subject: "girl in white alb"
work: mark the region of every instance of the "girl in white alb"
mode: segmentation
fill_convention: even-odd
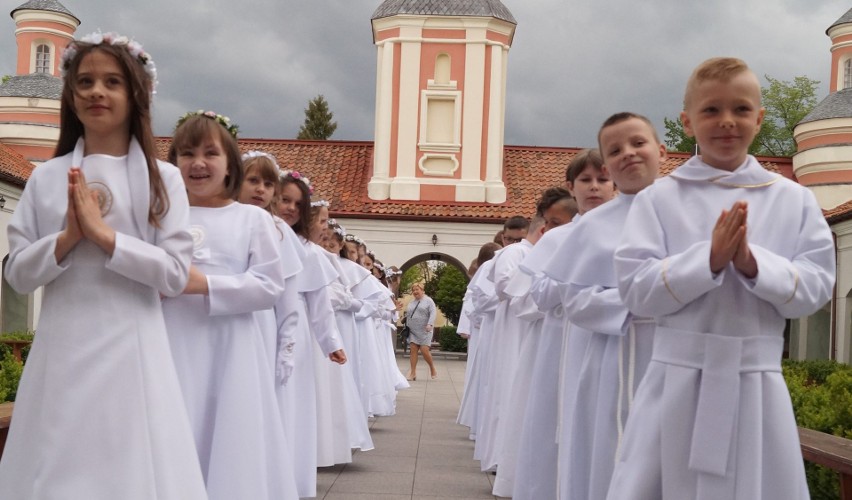
[[[257,207],[234,202],[242,177],[241,160],[230,120],[211,112],[187,113],[178,123],[169,153],[180,169],[187,187],[191,209],[190,218],[194,249],[189,283],[182,296],[165,300],[163,305],[172,349],[210,499],[298,499],[292,467],[288,467],[287,445],[275,393],[274,378],[263,334],[255,317],[255,312],[273,308],[283,290],[285,276],[279,254],[279,234],[268,212]]]
[[[26,500],[38,498],[203,500],[207,496],[166,334],[160,297],[180,294],[187,282],[192,247],[186,194],[178,170],[172,165],[157,161],[150,120],[151,93],[157,78],[152,59],[138,44],[114,33],[96,33],[70,43],[59,64],[65,80],[61,101],[61,127],[56,157],[34,169],[8,228],[10,252],[4,276],[19,293],[30,293],[43,286],[42,312],[36,335],[18,390],[13,419],[0,468],[0,495],[5,500]]]

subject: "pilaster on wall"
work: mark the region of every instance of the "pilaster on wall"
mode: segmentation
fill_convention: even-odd
[[[383,18],[373,21],[374,39],[378,48],[375,141],[373,171],[368,186],[368,196],[372,199],[420,200],[503,203],[507,199],[502,177],[502,169],[506,66],[506,57],[514,30],[514,24],[491,18],[425,15]]]

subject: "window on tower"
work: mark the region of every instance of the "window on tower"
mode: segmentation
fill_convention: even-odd
[[[847,59],[844,64],[844,72],[843,89],[852,87],[852,59]]]
[[[51,72],[50,63],[51,59],[50,54],[50,48],[47,44],[42,44],[37,46],[36,53],[36,62],[35,73],[45,73],[50,74]]]

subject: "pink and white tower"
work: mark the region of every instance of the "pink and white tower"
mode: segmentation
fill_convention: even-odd
[[[377,49],[377,78],[374,155],[372,176],[368,186],[368,197],[375,199],[503,203],[506,199],[506,190],[503,180],[503,152],[507,59],[516,26],[513,16],[499,0],[385,0],[372,15],[373,38]]]
[[[799,150],[793,157],[793,168],[798,181],[813,191],[823,209],[832,208],[852,200],[852,10],[851,9],[827,29],[826,33],[831,39],[831,54],[830,93],[794,128],[794,136]]]
[[[52,157],[59,134],[59,114],[62,83],[59,70],[60,55],[72,38],[81,21],[56,0],[31,0],[14,9],[11,14],[16,23],[17,59],[16,74],[5,80],[0,87],[0,141],[32,162],[38,164]]]

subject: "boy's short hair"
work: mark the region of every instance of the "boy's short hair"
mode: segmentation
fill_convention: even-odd
[[[595,149],[585,149],[574,156],[566,169],[566,181],[573,183],[580,174],[589,166],[593,167],[597,172],[602,172],[603,160],[599,150]]]
[[[649,119],[643,115],[631,112],[620,112],[612,115],[604,121],[600,128],[597,136],[599,147],[601,147],[600,140],[602,131],[606,128],[631,119],[637,119],[643,121],[649,128],[652,133],[653,139],[657,144],[661,144],[655,127]]]
[[[689,78],[687,84],[684,97],[684,110],[688,107],[696,87],[701,83],[708,81],[719,81],[726,82],[735,76],[742,73],[751,71],[747,64],[741,59],[730,57],[714,57],[706,60],[696,67]]]
[[[537,214],[530,220],[529,231],[529,235],[541,229],[546,224],[546,220],[541,215]]]
[[[510,218],[505,221],[504,226],[504,230],[510,230],[521,229],[525,230],[529,228],[529,220],[523,216],[517,215]]]
[[[544,191],[536,206],[536,217],[543,217],[544,212],[557,203],[564,201],[569,204],[569,211],[571,206],[576,207],[576,205],[569,191],[561,187],[553,187]]]

